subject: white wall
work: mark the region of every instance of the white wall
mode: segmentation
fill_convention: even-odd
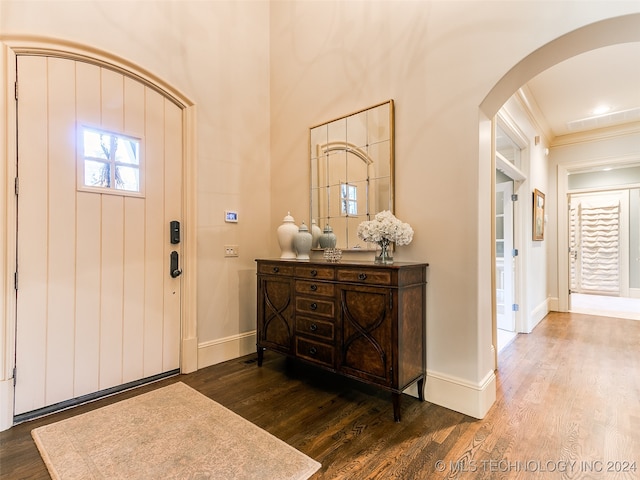
[[[122,57],[172,84],[197,105],[198,227],[198,333],[202,353],[201,366],[240,354],[236,348],[255,321],[254,258],[279,254],[274,232],[287,211],[309,224],[307,127],[391,98],[396,101],[396,213],[415,228],[413,244],[398,249],[396,259],[430,261],[428,297],[428,396],[432,401],[481,418],[495,399],[491,342],[491,177],[489,118],[533,73],[581,48],[580,42],[554,55],[538,57],[499,80],[532,52],[559,37],[598,20],[640,11],[636,1],[407,1],[356,2],[183,0],[131,1],[0,0],[0,34],[2,38],[35,35],[78,43]],[[230,207],[240,211],[240,224],[224,225],[221,213]],[[224,244],[240,245],[239,259],[223,259]],[[607,35],[594,37],[593,42],[606,41]]]
[[[638,2],[602,2],[560,1],[476,2],[470,1],[318,2],[273,2],[272,7],[271,40],[272,211],[271,228],[273,232],[288,209],[297,220],[308,220],[307,166],[307,132],[305,128],[393,97],[396,107],[396,215],[415,229],[414,243],[396,250],[395,259],[430,262],[428,294],[427,397],[432,401],[481,417],[491,403],[492,375],[490,290],[491,261],[491,169],[486,112],[491,117],[522,84],[543,69],[580,52],[581,42],[604,42],[607,35],[577,34],[578,40],[565,37],[545,55],[528,55],[567,33],[601,19],[640,10]],[[545,279],[544,242],[532,248],[536,278]],[[533,182],[546,186],[546,166],[539,164],[532,172]],[[546,299],[547,293],[544,288],[531,292],[533,305]]]

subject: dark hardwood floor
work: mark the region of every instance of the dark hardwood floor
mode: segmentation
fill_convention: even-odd
[[[264,365],[259,369],[252,355],[165,380],[43,418],[27,422],[0,433],[0,479],[45,479],[49,477],[29,432],[34,428],[181,380],[323,464],[312,479],[430,479],[477,478],[542,479],[640,478],[640,321],[551,312],[530,335],[521,335],[501,353],[498,373],[497,401],[483,420],[479,420],[403,395],[401,424],[393,421],[390,394],[288,360],[278,354],[266,352]]]

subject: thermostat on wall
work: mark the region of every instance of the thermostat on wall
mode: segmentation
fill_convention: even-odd
[[[226,210],[225,213],[225,222],[229,222],[236,223],[238,222],[238,213],[235,211],[230,210]]]

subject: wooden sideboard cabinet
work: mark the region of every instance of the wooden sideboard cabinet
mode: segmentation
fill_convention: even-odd
[[[389,265],[378,265],[371,262],[351,262],[329,263],[322,261],[305,261],[270,259],[257,259],[257,341],[258,365],[262,366],[264,349],[270,349],[365,383],[377,386],[392,392],[394,419],[400,421],[400,402],[402,391],[417,381],[419,398],[424,401],[424,384],[426,376],[426,263],[396,263]]]

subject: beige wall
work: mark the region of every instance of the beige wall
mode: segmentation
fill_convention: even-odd
[[[484,113],[477,107],[507,72],[536,49],[573,30],[601,19],[640,11],[637,1],[379,1],[137,1],[0,0],[0,35],[4,38],[41,36],[90,47],[124,59],[171,84],[197,106],[196,148],[198,175],[198,339],[201,349],[200,366],[241,354],[242,335],[255,327],[255,258],[280,254],[274,232],[288,210],[298,222],[309,221],[307,143],[308,127],[391,98],[396,102],[396,214],[416,230],[413,244],[398,249],[396,259],[430,261],[428,299],[428,393],[431,400],[476,416],[483,416],[495,394],[491,348],[491,169],[488,119],[537,68],[563,59],[567,52],[538,59],[510,77],[494,91]],[[223,223],[223,210],[238,209],[241,221],[236,225]],[[224,259],[224,244],[239,244],[240,258]]]
[[[588,34],[563,39],[540,55],[533,55],[492,91],[501,78],[531,53],[567,33],[601,19],[640,10],[639,4],[630,2],[578,2],[520,1],[516,2],[408,1],[377,2],[273,2],[271,24],[272,231],[289,209],[298,220],[308,220],[306,145],[306,127],[393,97],[396,105],[396,215],[415,229],[413,244],[397,249],[396,260],[422,260],[430,262],[428,296],[427,398],[478,417],[491,402],[493,359],[491,344],[490,278],[491,272],[491,168],[486,114],[491,115],[529,78],[549,66],[581,51],[583,39],[588,50]],[[531,281],[546,284],[546,243],[531,246],[540,262]],[[535,177],[546,184],[546,166],[536,166]],[[491,92],[483,113],[478,108]]]

